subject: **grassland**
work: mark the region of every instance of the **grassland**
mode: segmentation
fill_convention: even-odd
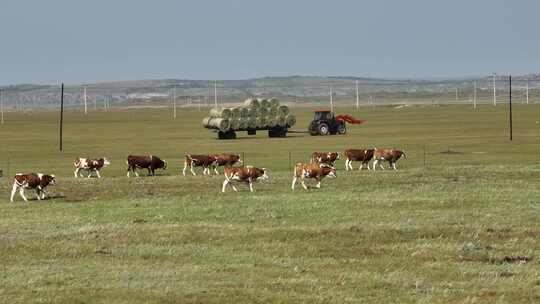
[[[6,124],[0,127],[0,165],[6,175],[30,170],[57,174],[58,185],[49,189],[52,198],[43,202],[8,204],[10,177],[0,178],[0,302],[5,303],[401,303],[532,303],[540,301],[540,194],[539,135],[540,105],[518,105],[515,109],[514,141],[508,141],[506,107],[481,106],[476,112],[465,106],[363,107],[359,113],[340,107],[337,112],[350,113],[369,122],[350,129],[346,136],[318,137],[298,133],[282,139],[268,139],[264,133],[250,138],[244,133],[235,141],[219,141],[199,124],[205,113],[192,109],[181,110],[175,122],[166,109],[117,109],[111,112],[92,112],[86,117],[79,111],[66,112],[64,152],[58,152],[56,112],[44,111],[6,114]],[[290,191],[291,164],[306,160],[310,152],[372,146],[403,148],[409,157],[398,164],[399,171],[344,171],[343,161],[338,164],[338,179],[324,180],[322,190]],[[269,168],[270,181],[255,185],[255,194],[240,185],[241,193],[218,193],[223,177],[179,176],[183,153],[241,152],[248,164]],[[154,178],[125,178],[125,159],[130,154],[152,153],[168,160],[169,168]],[[112,163],[101,180],[72,178],[72,159],[83,155],[108,157]],[[312,115],[309,108],[297,108],[299,131],[304,129]]]

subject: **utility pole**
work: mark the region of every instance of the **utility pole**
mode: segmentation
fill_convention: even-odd
[[[332,113],[334,112],[333,99],[333,87],[331,84],[330,89],[330,109]]]
[[[85,85],[87,84],[83,85],[83,92],[84,92],[83,94],[84,98],[83,96],[84,102],[84,114],[87,115],[87,85]]]
[[[513,138],[513,134],[512,113],[512,77],[510,74],[509,79],[509,124],[510,136],[510,140],[511,142]]]
[[[358,80],[356,80],[356,109],[358,112],[359,108],[359,89]]]
[[[61,88],[61,99],[60,108],[59,133],[59,150],[62,151],[63,151],[63,118],[64,98],[64,83],[62,83]]]
[[[3,89],[0,89],[0,114],[1,112],[0,124],[3,125],[4,123],[4,110],[3,93]]]
[[[474,85],[473,102],[473,108],[476,109],[477,105],[477,83],[478,82],[474,81]]]
[[[493,73],[493,103],[495,107],[497,102],[496,99],[496,75],[497,74]]]
[[[214,101],[215,107],[217,110],[217,81],[214,81]]]
[[[173,119],[176,119],[176,87],[173,87]]]
[[[529,83],[527,79],[526,88],[526,104],[529,104]]]

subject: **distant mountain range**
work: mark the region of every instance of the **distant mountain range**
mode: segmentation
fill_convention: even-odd
[[[86,87],[87,98],[90,102],[100,100],[108,100],[114,103],[120,103],[133,101],[167,99],[174,95],[178,98],[189,98],[193,100],[214,99],[214,85],[220,100],[240,100],[247,97],[265,97],[269,96],[304,97],[329,96],[331,89],[334,96],[355,96],[357,83],[359,94],[367,94],[386,93],[390,94],[403,93],[432,92],[439,93],[452,92],[457,89],[462,90],[470,90],[476,80],[479,90],[486,89],[492,85],[493,76],[444,79],[385,79],[358,77],[348,77],[291,76],[287,77],[269,77],[240,80],[222,80],[218,81],[179,79],[136,80],[104,82],[83,84],[69,84],[65,86],[65,100],[67,105],[80,105]],[[33,106],[45,106],[55,104],[59,101],[60,85],[43,85],[21,84],[1,87],[6,106],[15,106],[23,104]],[[513,83],[517,86],[524,86],[527,82],[531,88],[540,87],[540,74],[513,76]],[[502,88],[508,76],[497,76],[497,81]]]

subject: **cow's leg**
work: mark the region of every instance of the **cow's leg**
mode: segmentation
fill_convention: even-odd
[[[28,201],[25,195],[24,194],[24,188],[22,187],[19,188],[19,193],[21,197],[22,197],[25,202],[29,202]]]
[[[347,172],[349,169],[349,160],[348,157],[345,161],[345,168]]]
[[[15,194],[19,187],[16,182],[13,185],[10,198],[10,202],[14,202],[14,198]]]
[[[38,186],[35,191],[36,191],[36,195],[38,200],[41,200],[41,193],[42,189],[41,186]]]
[[[317,180],[316,188],[320,189],[321,185],[321,180],[323,179],[320,178],[315,179]]]
[[[74,177],[77,178],[78,176],[79,168],[77,167],[74,172]]]
[[[94,170],[90,169],[86,171],[88,172],[87,178],[91,178],[92,174],[92,171]]]
[[[193,176],[194,175],[195,177],[196,174],[193,169],[193,165],[191,163],[190,167],[190,170]]]
[[[297,183],[297,177],[295,176],[293,177],[292,186],[291,187],[294,192],[296,181]]]
[[[139,174],[136,167],[133,167],[133,172],[137,178],[138,176],[139,178]]]
[[[184,167],[182,172],[184,177],[186,175],[186,171],[188,164],[187,162],[184,162]]]
[[[127,173],[127,177],[130,177],[130,171],[132,171],[131,165],[130,167],[128,164]]]
[[[237,192],[238,192],[238,190],[234,185],[231,180],[230,184],[234,191]]]
[[[101,176],[99,172],[100,171],[96,169],[95,172],[98,178],[101,178]]]
[[[248,179],[248,180],[250,191],[250,192],[254,192],[253,187],[253,182],[251,178]]]
[[[222,189],[222,193],[224,193],[227,185],[229,184],[229,180],[226,178],[223,183]]]
[[[391,162],[391,165],[394,170],[397,170],[396,166],[396,162]]]
[[[382,170],[385,170],[383,165],[383,161],[382,163],[381,161],[379,165]]]
[[[301,183],[301,184],[305,190],[308,190],[308,188],[305,183],[304,178],[302,178],[300,179]]]
[[[220,174],[218,170],[217,171],[217,166],[215,165],[214,164],[213,169],[216,175],[219,175]]]
[[[373,162],[373,170],[376,171],[376,166],[378,162],[378,161],[376,158]]]

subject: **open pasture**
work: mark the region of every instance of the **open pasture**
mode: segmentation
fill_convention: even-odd
[[[454,302],[477,303],[531,303],[540,301],[540,141],[540,105],[517,105],[514,109],[514,142],[508,140],[507,105],[482,106],[474,112],[470,106],[418,106],[404,107],[366,107],[357,112],[349,108],[337,108],[336,113],[348,113],[368,123],[350,128],[346,136],[313,137],[296,132],[285,138],[269,139],[264,131],[252,137],[240,132],[238,140],[220,141],[200,124],[207,111],[181,108],[175,121],[168,109],[115,109],[109,112],[90,112],[86,117],[79,111],[68,110],[65,114],[64,152],[58,152],[58,112],[49,111],[7,112],[5,125],[0,127],[0,166],[5,171],[0,183],[0,303],[41,303],[255,303],[318,303],[433,303]],[[409,159],[397,162],[398,171],[344,171],[344,159],[337,161],[338,179],[324,179],[320,189],[290,191],[293,164],[307,160],[312,151],[342,151],[347,148],[375,147],[403,148]],[[255,184],[255,193],[249,193],[243,184],[239,193],[219,193],[223,176],[180,176],[185,152],[194,153],[236,152],[244,156],[245,163],[269,169],[270,181]],[[18,196],[15,205],[7,203],[13,174],[30,171],[56,174],[58,184],[47,189],[52,198],[42,202],[32,201],[26,206]],[[168,169],[153,177],[125,178],[127,154],[154,154],[168,161]],[[72,162],[78,156],[107,157],[112,165],[102,170],[103,179],[74,179]],[[299,119],[294,129],[304,131],[312,116],[312,108],[292,108]]]

